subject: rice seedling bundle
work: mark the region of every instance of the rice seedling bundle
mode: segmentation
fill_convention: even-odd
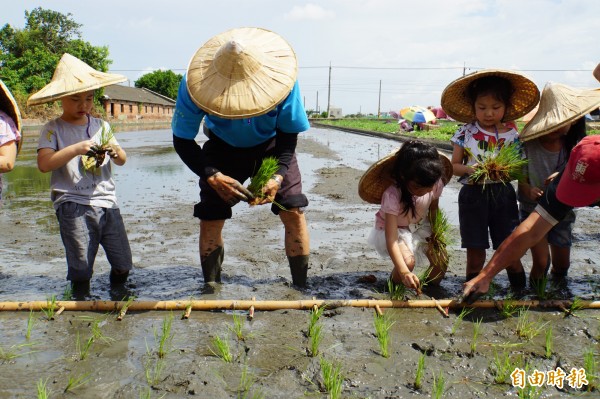
[[[446,214],[438,207],[434,218],[431,221],[431,227],[432,233],[428,240],[429,244],[429,249],[432,262],[443,270],[447,270],[449,262],[449,258],[447,250],[447,246],[450,241],[450,223]]]
[[[520,144],[516,143],[512,143],[497,147],[490,145],[489,149],[485,153],[480,161],[475,165],[473,174],[470,175],[470,180],[476,183],[495,182],[499,182],[506,183],[515,180],[520,180],[523,176],[523,168],[527,165],[528,161],[522,158]]]
[[[267,157],[262,160],[261,165],[255,175],[251,179],[250,183],[247,188],[256,198],[264,198],[264,194],[262,191],[263,188],[275,173],[278,169],[278,160],[274,157]]]
[[[109,149],[109,145],[110,141],[114,138],[114,131],[110,124],[108,128],[103,124],[99,137],[99,142],[91,148],[91,149],[86,155],[82,156],[82,160],[85,170],[91,171],[95,171],[104,164],[105,158],[107,153]]]

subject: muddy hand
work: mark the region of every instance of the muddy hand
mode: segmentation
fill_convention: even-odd
[[[485,295],[489,289],[489,285],[482,281],[477,281],[477,277],[464,283],[463,288],[463,293],[459,297],[459,302],[464,302],[468,304],[472,304],[483,295]]]
[[[271,178],[265,185],[262,190],[263,196],[260,198],[257,197],[252,204],[255,205],[260,205],[270,203],[274,201],[276,194],[280,187],[280,184],[278,180]]]
[[[408,272],[401,275],[402,282],[406,287],[410,289],[414,289],[416,291],[417,295],[420,295],[420,282],[418,278],[415,274],[411,272]]]
[[[207,182],[228,205],[233,206],[242,201],[248,201],[254,198],[252,194],[236,180],[219,172],[207,178]]]

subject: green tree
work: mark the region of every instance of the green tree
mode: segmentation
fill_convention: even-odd
[[[179,85],[182,79],[182,74],[177,74],[170,70],[162,71],[163,70],[158,70],[144,75],[135,81],[135,87],[142,88],[146,88],[160,94],[168,97],[172,99],[176,99]]]
[[[112,61],[108,59],[108,47],[95,47],[89,43],[82,40],[80,31],[81,25],[74,21],[71,13],[65,14],[39,7],[29,12],[25,10],[25,25],[23,29],[14,28],[6,23],[0,30],[0,77],[9,87],[11,91],[26,95],[38,90],[50,81],[57,64],[63,54],[67,52],[87,63],[92,67],[101,71],[107,71]]]

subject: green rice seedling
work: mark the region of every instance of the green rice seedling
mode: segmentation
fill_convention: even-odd
[[[584,308],[584,301],[579,297],[575,297],[572,302],[571,304],[565,313],[565,317],[572,315],[576,316],[578,314],[575,314]]]
[[[521,145],[512,143],[504,145],[499,148],[495,146],[490,146],[482,158],[475,167],[473,172],[469,178],[474,182],[478,182],[482,181],[484,185],[489,181],[501,182],[505,184],[511,181],[522,179],[524,167],[528,164],[527,159],[523,159],[521,155]]]
[[[431,397],[435,399],[439,399],[442,398],[445,388],[445,378],[442,370],[437,378],[434,373],[433,378],[433,387]]]
[[[31,333],[36,322],[36,321],[33,310],[30,310],[27,321],[26,330],[25,336],[26,340],[29,340],[31,336]]]
[[[67,393],[72,391],[86,384],[91,378],[90,373],[86,373],[76,377],[70,376],[68,377],[68,381],[63,393]]]
[[[73,299],[72,293],[72,289],[70,284],[67,284],[64,289],[63,293],[62,298],[64,301],[69,301]]]
[[[52,295],[51,297],[47,299],[47,306],[42,308],[41,310],[49,321],[54,319],[55,314],[57,306],[57,300],[55,295]]]
[[[139,398],[142,399],[151,399],[152,390],[151,387],[145,387],[140,393]]]
[[[316,323],[312,328],[311,334],[309,338],[310,347],[310,351],[309,356],[312,357],[316,357],[319,352],[319,348],[323,338],[322,330],[322,326],[320,323]]]
[[[548,360],[552,357],[553,351],[553,331],[551,326],[546,330],[545,337],[545,356]]]
[[[380,315],[376,313],[374,315],[374,320],[375,334],[377,338],[379,344],[381,355],[386,358],[390,357],[389,356],[389,331],[395,322],[391,320],[389,316],[385,314]]]
[[[82,162],[85,170],[94,172],[103,165],[111,141],[114,137],[114,131],[113,126],[103,124],[100,134],[98,138],[98,143],[91,147],[91,150],[86,155],[82,156]]]
[[[79,360],[84,360],[88,357],[89,351],[94,341],[94,337],[93,335],[89,337],[86,341],[82,341],[80,334],[77,331],[76,340],[76,348],[78,355]]]
[[[341,370],[341,365],[338,363],[329,362],[329,361],[322,357],[320,359],[321,374],[323,381],[324,386],[329,395],[330,399],[336,399],[341,397],[343,381],[344,377]]]
[[[403,300],[406,294],[407,287],[402,284],[403,283],[397,284],[396,285],[390,277],[387,281],[388,294],[389,292],[390,296],[390,299],[395,300]]]
[[[153,386],[157,385],[161,381],[161,377],[165,367],[165,358],[160,358],[154,359],[149,357],[144,364],[145,373],[145,377],[148,385]]]
[[[481,325],[483,318],[479,318],[473,325],[474,329],[473,332],[473,336],[470,344],[471,354],[474,354],[476,350]]]
[[[40,378],[40,380],[38,381],[36,386],[37,390],[37,399],[48,399],[50,395],[50,392],[47,386],[48,379],[44,380]]]
[[[544,300],[549,298],[549,294],[547,290],[548,284],[548,277],[545,275],[539,279],[533,280],[532,281],[532,287],[534,292],[539,299]]]
[[[323,307],[319,307],[311,309],[310,314],[308,333],[307,332],[308,337],[312,337],[313,333],[315,327],[319,321],[325,309],[324,305]]]
[[[99,341],[104,343],[105,344],[110,344],[115,341],[114,340],[113,338],[107,336],[102,332],[101,327],[105,321],[100,318],[94,318],[91,323],[91,328],[92,336],[95,341]]]
[[[531,321],[529,321],[529,314],[527,309],[522,309],[519,311],[519,315],[517,323],[517,328],[516,332],[519,337],[525,339],[529,341],[539,334],[543,330],[547,323],[542,323]]]
[[[230,363],[234,360],[230,349],[229,343],[227,339],[222,339],[218,336],[215,336],[212,340],[212,347],[209,348],[214,355],[222,359],[225,363]]]
[[[122,320],[128,310],[128,309],[131,305],[134,300],[135,302],[135,296],[131,296],[126,299],[121,308],[117,317],[117,320]]]
[[[239,314],[234,312],[232,315],[233,319],[233,324],[232,326],[228,326],[229,330],[232,331],[238,340],[239,341],[243,341],[245,340],[244,329],[243,330],[244,322],[244,317],[243,317]]]
[[[510,297],[508,297],[502,301],[502,308],[500,311],[501,316],[505,318],[510,318],[514,316],[514,314],[518,312],[519,308],[519,306],[515,305],[515,302],[513,298],[509,296]]]
[[[535,386],[528,383],[527,382],[523,388],[517,387],[517,394],[518,398],[525,399],[536,399],[540,397],[542,393],[542,387]],[[529,363],[526,363],[524,369],[526,376],[530,375],[530,371],[531,367]]]
[[[421,295],[423,289],[431,282],[433,278],[430,275],[432,271],[432,269],[431,268],[427,268],[421,273],[417,275],[420,284],[416,292],[417,295]]]
[[[454,335],[458,328],[462,323],[465,317],[474,311],[474,309],[472,308],[463,307],[461,311],[455,320],[452,326],[451,333],[451,335]]]
[[[265,397],[260,390],[251,392],[251,390],[256,381],[255,377],[248,371],[248,366],[249,365],[245,364],[240,378],[240,386],[239,384],[237,399],[245,399],[249,398],[254,399],[261,399]]]
[[[279,169],[278,162],[277,158],[273,157],[267,157],[262,160],[261,165],[255,175],[251,177],[251,181],[247,188],[257,199],[261,199],[265,197],[265,195],[262,191],[264,187],[277,171]],[[271,202],[282,210],[286,210],[283,206],[274,201]],[[254,202],[250,202],[251,204]]]
[[[422,386],[421,382],[424,374],[425,366],[425,358],[426,354],[422,353],[419,358],[415,377],[414,386],[415,389],[420,390]]]
[[[518,357],[515,361],[511,360],[509,353],[504,350],[500,356],[496,350],[494,352],[494,359],[492,360],[491,371],[494,377],[494,381],[499,384],[506,384],[510,383],[510,375],[516,368],[521,366],[522,362],[522,358]]]
[[[447,216],[442,209],[438,208],[433,218],[431,218],[431,227],[432,233],[428,240],[429,244],[429,251],[432,262],[433,263],[445,271],[448,267],[449,262],[449,258],[447,250],[447,246],[450,242],[450,231],[451,225]]]
[[[171,332],[173,317],[173,313],[169,313],[168,315],[164,317],[162,324],[161,332],[157,332],[154,328],[154,336],[155,340],[158,344],[157,354],[159,358],[164,358],[171,351],[172,343],[174,336]]]
[[[34,353],[36,351],[30,351],[24,352],[20,351],[24,348],[31,347],[35,344],[31,343],[22,343],[24,344],[12,345],[6,349],[0,346],[0,364],[6,362],[11,361],[19,357]]]
[[[594,348],[590,348],[584,352],[584,366],[587,382],[588,380],[587,389],[589,391],[596,390],[598,387],[598,382],[600,369],[597,362],[595,353]]]

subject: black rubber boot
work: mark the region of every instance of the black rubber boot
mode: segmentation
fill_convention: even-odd
[[[308,266],[309,264],[309,255],[298,255],[300,256],[288,257],[292,278],[292,283],[296,286],[302,288],[306,287]]]
[[[129,270],[122,273],[117,273],[113,270],[111,270],[109,277],[110,284],[113,285],[122,285],[126,283],[129,274]]]
[[[526,275],[524,271],[513,273],[512,273],[507,270],[507,274],[511,287],[513,291],[518,291],[522,290],[526,287],[527,281]]]
[[[74,300],[85,300],[90,294],[90,280],[85,280],[81,281],[71,281],[71,295]]]
[[[224,247],[218,247],[209,254],[209,255],[202,259],[201,260],[201,265],[203,273],[204,281],[205,283],[214,282],[221,282],[221,266],[223,261],[224,255]]]

